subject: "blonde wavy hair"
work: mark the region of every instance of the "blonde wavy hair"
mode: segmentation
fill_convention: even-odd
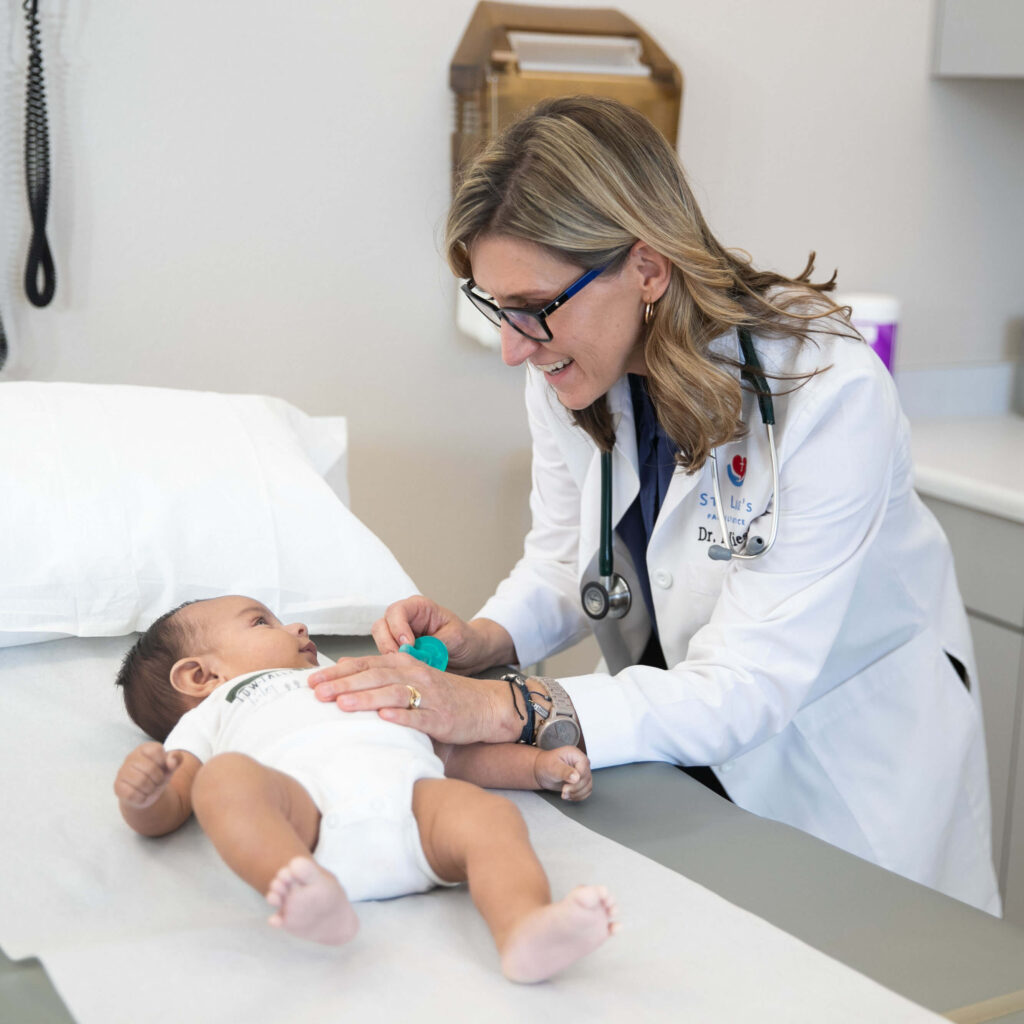
[[[675,153],[654,126],[636,111],[613,100],[583,96],[543,101],[496,138],[467,168],[458,183],[447,220],[445,244],[448,263],[457,277],[472,277],[469,251],[477,237],[493,234],[526,240],[585,270],[610,263],[609,272],[620,271],[633,244],[641,239],[671,261],[670,283],[642,330],[648,387],[659,422],[680,449],[677,462],[691,472],[703,466],[712,448],[743,436],[740,381],[726,368],[744,364],[710,353],[711,342],[733,328],[745,328],[759,336],[794,337],[806,343],[813,328],[857,336],[839,321],[819,326],[816,321],[844,311],[824,295],[835,288],[835,274],[827,282],[812,284],[814,252],[803,271],[794,278],[755,269],[748,254],[726,249],[714,238],[700,211]],[[576,421],[604,452],[612,449],[616,435],[605,397],[576,413]]]

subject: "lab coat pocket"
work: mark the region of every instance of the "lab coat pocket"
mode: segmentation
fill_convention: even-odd
[[[712,563],[708,559],[708,566],[692,563],[676,566],[674,572],[660,566],[649,566],[651,587],[664,655],[670,665],[684,660],[692,636],[710,621],[721,594],[726,565]]]
[[[692,593],[700,595],[708,595],[717,599],[722,590],[726,574],[730,568],[730,563],[726,561],[714,561],[709,558],[702,562],[694,562],[685,566],[684,573],[687,589]]]

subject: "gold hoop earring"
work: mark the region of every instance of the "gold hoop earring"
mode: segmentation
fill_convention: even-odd
[[[653,318],[655,308],[653,303],[646,303],[645,306],[643,316],[643,324],[648,326]]]

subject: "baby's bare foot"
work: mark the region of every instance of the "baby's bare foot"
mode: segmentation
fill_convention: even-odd
[[[358,918],[343,888],[336,878],[309,858],[300,856],[294,858],[280,870],[270,884],[266,899],[278,911],[269,918],[270,925],[283,928],[293,934],[319,943],[337,945],[348,942],[358,930]]]
[[[516,982],[537,982],[552,976],[601,945],[616,927],[612,917],[616,906],[603,886],[582,886],[573,890],[561,901],[540,908],[530,914],[518,924],[506,941],[501,951],[502,970],[506,977]]]

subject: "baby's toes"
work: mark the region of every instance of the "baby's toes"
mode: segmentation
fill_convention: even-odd
[[[285,867],[291,880],[307,886],[318,880],[320,874],[320,870],[311,858],[299,856],[292,859]]]
[[[607,891],[603,886],[587,885],[579,886],[570,892],[569,896],[577,905],[588,910],[596,909],[599,905],[603,906],[606,899],[610,898]]]
[[[287,872],[287,867],[283,867],[271,881],[266,894],[266,899],[272,906],[280,908],[282,906],[293,883]]]

